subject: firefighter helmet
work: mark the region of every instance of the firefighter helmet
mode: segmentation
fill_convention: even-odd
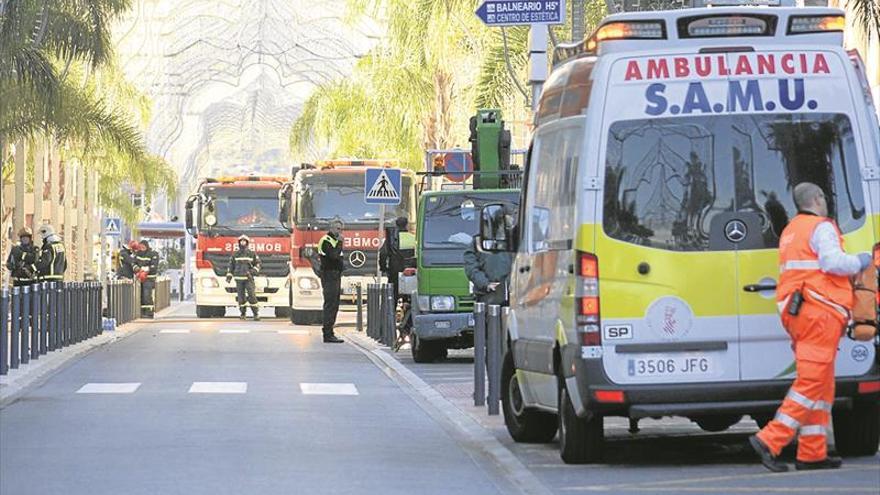
[[[243,240],[249,244],[251,243],[251,239],[247,235],[243,234],[238,237],[238,243],[241,243]]]
[[[23,226],[25,227],[20,228],[17,234],[18,237],[33,237],[33,233],[31,229],[29,227]]]

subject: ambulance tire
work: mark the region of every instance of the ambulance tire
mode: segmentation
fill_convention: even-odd
[[[411,349],[413,360],[417,363],[432,363],[447,356],[447,349],[443,340],[430,340],[426,341],[419,338],[414,332],[411,337]]]
[[[520,443],[549,443],[555,438],[558,428],[558,420],[557,415],[541,411],[525,408],[517,380],[512,354],[507,352],[502,365],[501,388],[502,407],[505,423],[508,431],[513,440]]]
[[[196,314],[198,318],[210,318],[214,316],[215,312],[214,308],[210,306],[196,305]]]
[[[702,430],[709,432],[721,432],[728,429],[742,420],[743,415],[712,415],[710,416],[703,416],[691,418]]]
[[[880,405],[875,401],[856,401],[851,410],[833,410],[833,425],[836,449],[841,456],[868,456],[876,454],[880,443]]]
[[[595,414],[587,418],[578,417],[564,381],[560,377],[559,384],[559,415],[558,413],[560,455],[565,464],[583,464],[601,461],[604,447],[604,416]]]
[[[288,307],[275,307],[274,309],[274,313],[277,318],[280,318],[285,319],[290,317],[290,308]]]

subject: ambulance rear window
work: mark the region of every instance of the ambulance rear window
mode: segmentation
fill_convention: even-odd
[[[830,212],[845,234],[864,225],[866,214],[853,129],[846,115],[817,113],[813,114],[751,114],[634,120],[615,122],[609,130],[606,164],[603,225],[606,234],[613,238],[636,244],[677,251],[710,251],[710,225],[714,216],[727,212],[752,212],[761,216],[763,248],[776,248],[782,230],[797,212],[791,196],[793,186],[804,181],[814,182],[825,190]]]

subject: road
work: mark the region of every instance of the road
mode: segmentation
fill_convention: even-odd
[[[880,493],[880,456],[848,459],[842,471],[771,474],[759,466],[744,441],[757,428],[748,418],[725,433],[705,433],[685,419],[643,420],[641,433],[630,435],[625,419],[607,419],[608,455],[603,465],[569,466],[560,462],[557,444],[525,445],[512,443],[500,419],[471,406],[472,351],[453,351],[445,362],[416,365],[406,349],[396,353],[360,344],[323,345],[318,327],[293,326],[284,321],[196,320],[192,305],[183,305],[130,336],[85,355],[0,410],[0,494],[201,494],[380,493],[385,494],[608,493]],[[347,332],[353,332],[351,314],[340,318]],[[404,380],[388,361],[415,377]]]

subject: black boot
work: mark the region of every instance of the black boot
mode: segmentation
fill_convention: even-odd
[[[842,463],[842,459],[839,457],[829,455],[826,459],[820,461],[810,462],[797,460],[795,464],[796,470],[812,470],[835,469],[841,468]]]
[[[240,308],[240,315],[239,319],[242,320],[246,320],[246,311],[244,308]]]
[[[344,341],[345,340],[338,338],[332,331],[329,333],[324,333],[323,340],[324,343],[343,343]]]
[[[258,310],[254,307],[253,310],[253,320],[256,321],[260,321],[260,318]]]
[[[773,472],[785,472],[789,470],[788,465],[778,459],[760,439],[755,435],[749,436],[749,442],[752,447],[759,456],[763,465],[769,470]]]

